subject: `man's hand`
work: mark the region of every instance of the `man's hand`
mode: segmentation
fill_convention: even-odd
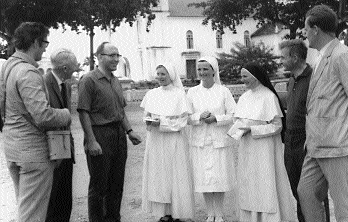
[[[141,137],[132,131],[130,133],[129,131],[128,137],[130,141],[131,141],[133,145],[137,145],[141,143],[142,142]]]
[[[90,155],[95,156],[100,155],[102,154],[102,150],[98,142],[96,141],[90,141],[85,144],[85,151],[87,151]]]
[[[210,116],[202,120],[206,123],[209,124],[216,122],[217,122],[216,117],[212,114],[210,114]]]

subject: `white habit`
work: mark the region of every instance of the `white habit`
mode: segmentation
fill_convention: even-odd
[[[169,84],[168,86],[156,88],[149,91],[145,96],[141,104],[145,111],[146,118],[160,118],[160,126],[156,127],[148,126],[147,131],[146,147],[144,159],[143,174],[142,198],[143,210],[161,217],[167,214],[171,214],[175,218],[194,218],[194,201],[192,175],[189,156],[188,139],[183,129],[187,125],[188,111],[187,100],[184,90]]]
[[[227,132],[233,122],[232,119],[236,104],[230,91],[224,86],[215,83],[211,88],[206,88],[201,84],[188,90],[188,99],[192,114],[189,119],[189,124],[192,125],[191,140],[191,152],[193,164],[194,180],[194,184],[195,192],[223,192],[230,191],[235,180],[235,175],[233,155],[231,146],[232,140],[227,134]],[[217,123],[207,124],[200,120],[200,114],[207,110],[216,116]]]
[[[284,147],[281,138],[282,123],[281,118],[283,115],[281,111],[277,97],[266,86],[260,85],[254,89],[249,90],[242,95],[238,102],[235,115],[236,121],[234,125],[246,125],[251,126],[251,131],[240,138],[237,177],[238,177],[240,216],[240,221],[246,222],[269,222],[296,221],[295,207],[284,163]],[[239,132],[233,126],[229,132],[232,135]]]

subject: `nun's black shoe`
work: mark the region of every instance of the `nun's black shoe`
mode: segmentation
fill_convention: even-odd
[[[173,219],[171,215],[167,215],[165,216],[160,218],[158,222],[173,222]]]

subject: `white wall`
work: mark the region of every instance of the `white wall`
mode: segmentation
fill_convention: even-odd
[[[137,24],[132,27],[121,25],[111,37],[111,41],[119,47],[120,53],[128,58],[130,62],[132,79],[136,80],[145,79],[153,79],[156,65],[162,61],[169,61],[173,62],[176,69],[182,78],[186,77],[186,57],[181,55],[184,52],[191,52],[195,51],[199,52],[200,56],[211,55],[216,55],[217,52],[229,52],[235,42],[244,43],[244,31],[247,30],[251,33],[256,30],[256,22],[251,19],[244,21],[242,26],[237,27],[237,34],[233,34],[230,30],[226,30],[222,37],[223,41],[223,49],[216,49],[216,32],[212,30],[210,25],[204,27],[202,24],[203,17],[168,17],[169,12],[156,13],[156,18],[152,23],[150,27],[150,32],[145,31],[146,20],[141,18]],[[193,32],[194,49],[187,49],[186,33],[189,29]]]
[[[122,23],[120,27],[117,27],[114,33],[96,28],[94,39],[94,52],[99,44],[104,41],[110,41],[118,47],[121,54],[129,59],[131,71],[131,76],[132,80],[152,79],[154,76],[156,64],[161,61],[172,61],[178,72],[183,78],[186,77],[186,58],[182,56],[182,52],[187,52],[198,51],[200,56],[211,55],[215,56],[217,52],[229,52],[235,42],[244,43],[244,31],[247,30],[252,34],[256,29],[256,22],[252,19],[245,20],[242,26],[237,26],[237,34],[233,34],[230,30],[226,30],[224,35],[222,35],[223,43],[223,49],[216,49],[216,31],[211,30],[211,25],[205,26],[202,25],[203,17],[168,17],[168,12],[156,13],[156,18],[149,28],[151,32],[146,32],[145,28],[146,24],[146,19],[141,18],[130,27],[128,24]],[[84,30],[79,34],[69,28],[64,33],[61,27],[59,30],[50,29],[50,35],[48,39],[50,43],[43,56],[48,60],[51,53],[57,48],[62,47],[71,49],[77,56],[78,62],[83,63],[84,59],[90,55],[90,39]],[[187,49],[186,44],[186,33],[190,29],[193,33],[194,49]],[[44,69],[49,66],[45,61]],[[85,71],[89,71],[89,67],[85,67]]]

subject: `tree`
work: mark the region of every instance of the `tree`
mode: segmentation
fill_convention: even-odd
[[[236,26],[241,24],[247,18],[251,17],[258,21],[257,27],[269,22],[278,22],[283,24],[290,29],[290,34],[287,38],[294,39],[297,35],[302,36],[302,32],[298,30],[304,28],[305,15],[308,10],[315,5],[322,4],[328,5],[337,12],[340,4],[339,0],[210,0],[199,3],[192,3],[188,6],[203,7],[204,9],[203,14],[205,17],[202,24],[206,25],[211,22],[213,30],[219,30],[223,32],[224,27],[236,32]]]
[[[10,44],[15,29],[21,22],[28,21],[32,21],[41,22],[49,27],[58,28],[60,23],[65,30],[67,24],[70,28],[80,34],[80,27],[90,35],[90,39],[91,59],[93,56],[93,45],[94,27],[100,27],[105,30],[111,25],[111,30],[115,31],[115,29],[123,21],[132,25],[138,16],[148,17],[148,26],[155,17],[151,10],[151,6],[157,6],[158,0],[0,0],[0,8],[1,12],[0,23],[0,37],[4,39]],[[92,58],[90,68],[93,69],[94,63]]]
[[[272,53],[273,49],[267,46],[262,42],[256,44],[252,44],[249,46],[245,46],[240,43],[235,43],[235,48],[232,48],[230,54],[226,53],[219,53],[219,57],[220,57],[219,61],[220,75],[221,80],[226,83],[231,82],[237,83],[240,79],[240,71],[242,66],[248,62],[256,62],[262,66],[266,70],[269,77],[274,77],[275,73],[279,67],[279,65],[276,60],[280,58]]]
[[[28,21],[41,22],[49,27],[58,28],[58,24],[59,18],[63,12],[65,3],[66,0],[0,0],[0,38],[4,39],[7,43],[7,52],[8,56],[12,54],[14,50],[11,44],[11,40],[15,30],[21,22]]]
[[[134,21],[140,16],[147,17],[148,21],[147,25],[149,26],[155,17],[151,10],[151,6],[157,6],[158,0],[68,0],[65,7],[66,11],[62,14],[60,22],[64,25],[65,24],[70,26],[72,30],[80,32],[80,27],[88,33],[90,37],[90,58],[94,58],[93,45],[94,27],[100,27],[105,30],[110,27],[113,32],[121,22],[125,22],[132,26]],[[90,59],[90,69],[94,69],[94,59]]]

